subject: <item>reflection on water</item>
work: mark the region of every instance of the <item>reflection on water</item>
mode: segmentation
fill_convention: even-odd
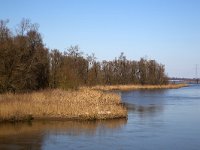
[[[134,113],[136,112],[142,114],[148,113],[147,114],[153,113],[152,114],[159,112],[163,110],[163,107],[158,105],[150,104],[152,105],[145,106],[137,105],[128,103],[124,103],[124,106],[128,109],[129,113]]]
[[[106,149],[114,149],[125,150],[129,149],[150,150],[157,150],[199,150],[200,144],[199,140],[200,138],[200,132],[199,128],[200,124],[200,86],[192,86],[179,89],[163,90],[141,90],[136,91],[122,92],[121,95],[124,105],[128,108],[128,120],[121,119],[117,120],[101,121],[87,121],[83,122],[73,121],[34,121],[31,123],[0,124],[0,150],[19,150],[24,149],[49,150],[53,150],[57,149],[61,150],[70,149],[82,149],[86,150],[91,149],[99,150]]]
[[[121,94],[123,99],[124,105],[128,108],[129,114],[131,113],[138,114],[138,116],[143,117],[155,116],[156,114],[160,114],[164,109],[165,102],[163,101],[164,97],[165,96],[162,96],[167,94],[167,90],[162,90],[138,90],[133,92],[133,91],[122,92]]]
[[[0,150],[7,149],[41,149],[45,139],[49,136],[53,134],[54,135],[58,135],[77,136],[81,135],[94,136],[97,134],[107,132],[115,132],[113,131],[118,130],[121,128],[127,123],[127,119],[113,119],[113,120],[91,121],[34,121],[30,123],[21,123],[9,124],[11,123],[0,124]]]
[[[165,94],[166,96],[168,92],[168,90],[140,90],[136,91],[122,92],[123,101],[126,103],[134,104],[138,106],[142,106],[155,105],[163,105],[164,103],[163,99],[165,98]]]

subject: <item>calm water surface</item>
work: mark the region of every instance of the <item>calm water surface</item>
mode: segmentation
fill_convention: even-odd
[[[48,150],[81,149],[100,149],[98,150],[107,149],[116,149],[121,150],[125,149],[148,150],[200,150],[200,86],[192,86],[179,89],[161,90],[147,90],[126,92],[122,92],[121,94],[123,101],[128,108],[129,112],[128,120],[124,119],[105,121],[86,122],[68,121],[53,121],[25,123],[9,124],[0,124],[0,150],[9,149],[16,150],[20,149],[39,150]]]

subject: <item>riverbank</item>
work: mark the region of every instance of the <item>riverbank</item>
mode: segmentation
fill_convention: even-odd
[[[147,89],[151,90],[156,89],[175,89],[188,86],[187,84],[168,84],[166,85],[113,85],[107,86],[109,85],[103,86],[94,86],[90,88],[93,90],[109,91],[114,91],[116,90],[123,91],[138,90]]]
[[[11,122],[20,121],[29,121],[33,119],[38,120],[91,120],[102,119],[127,118],[127,109],[122,104],[120,95],[116,94],[117,93],[103,92],[106,91],[118,90],[122,91],[144,89],[165,89],[180,88],[186,86],[186,84],[171,84],[167,85],[123,85],[105,86],[83,87],[76,91],[66,91],[57,89],[55,90],[47,90],[36,92],[24,94],[13,94],[9,93],[0,95],[0,122],[4,122],[7,121]]]
[[[34,119],[37,120],[42,120],[49,119],[51,120],[55,119],[91,120],[102,119],[127,118],[127,111],[125,107],[121,103],[121,99],[119,95],[114,93],[105,93],[101,91],[92,90],[88,88],[84,88],[77,91],[65,91],[57,89],[58,90],[48,90],[26,94],[4,94],[0,95],[0,122],[11,121],[11,122],[20,121],[26,121]]]

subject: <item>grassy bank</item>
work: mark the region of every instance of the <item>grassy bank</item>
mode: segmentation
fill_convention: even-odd
[[[86,120],[101,119],[120,118],[127,117],[127,110],[121,104],[120,96],[116,94],[112,93],[104,93],[100,91],[97,91],[86,88],[75,91],[52,90],[48,90],[26,94],[4,94],[0,95],[0,122],[5,121],[15,121],[36,119],[73,119]]]
[[[123,91],[129,90],[148,89],[159,89],[178,88],[183,87],[188,85],[184,84],[170,84],[168,85],[125,85],[103,86],[96,86],[88,88],[84,86],[77,91],[65,91],[57,89],[58,90],[47,90],[25,94],[13,94],[9,93],[0,95],[0,122],[9,121],[20,121],[36,119],[43,119],[69,119],[86,120],[105,119],[122,118],[127,117],[127,110],[121,103],[121,99],[119,95],[114,93],[106,93],[102,91],[120,90]]]
[[[107,86],[109,85],[103,86],[95,86],[90,88],[94,90],[109,91],[115,90],[126,91],[133,90],[148,89],[175,89],[183,87],[188,86],[187,84],[169,84],[165,85],[113,85]]]

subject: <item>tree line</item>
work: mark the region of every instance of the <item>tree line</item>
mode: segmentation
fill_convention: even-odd
[[[72,46],[64,52],[62,52],[57,49],[49,50],[51,49],[46,48],[41,35],[38,30],[39,26],[40,25],[31,23],[31,21],[27,19],[23,19],[17,26],[14,33],[8,26],[8,20],[0,20],[0,93],[7,92],[28,92],[30,91],[48,88],[60,88],[67,89],[71,88],[76,89],[80,86],[106,85],[127,84],[151,84],[155,85],[160,84],[167,84],[168,80],[165,71],[164,65],[158,63],[154,60],[149,60],[142,58],[138,61],[128,60],[122,52],[120,56],[111,61],[97,61],[97,60],[94,54],[85,56],[80,50],[78,46]]]

